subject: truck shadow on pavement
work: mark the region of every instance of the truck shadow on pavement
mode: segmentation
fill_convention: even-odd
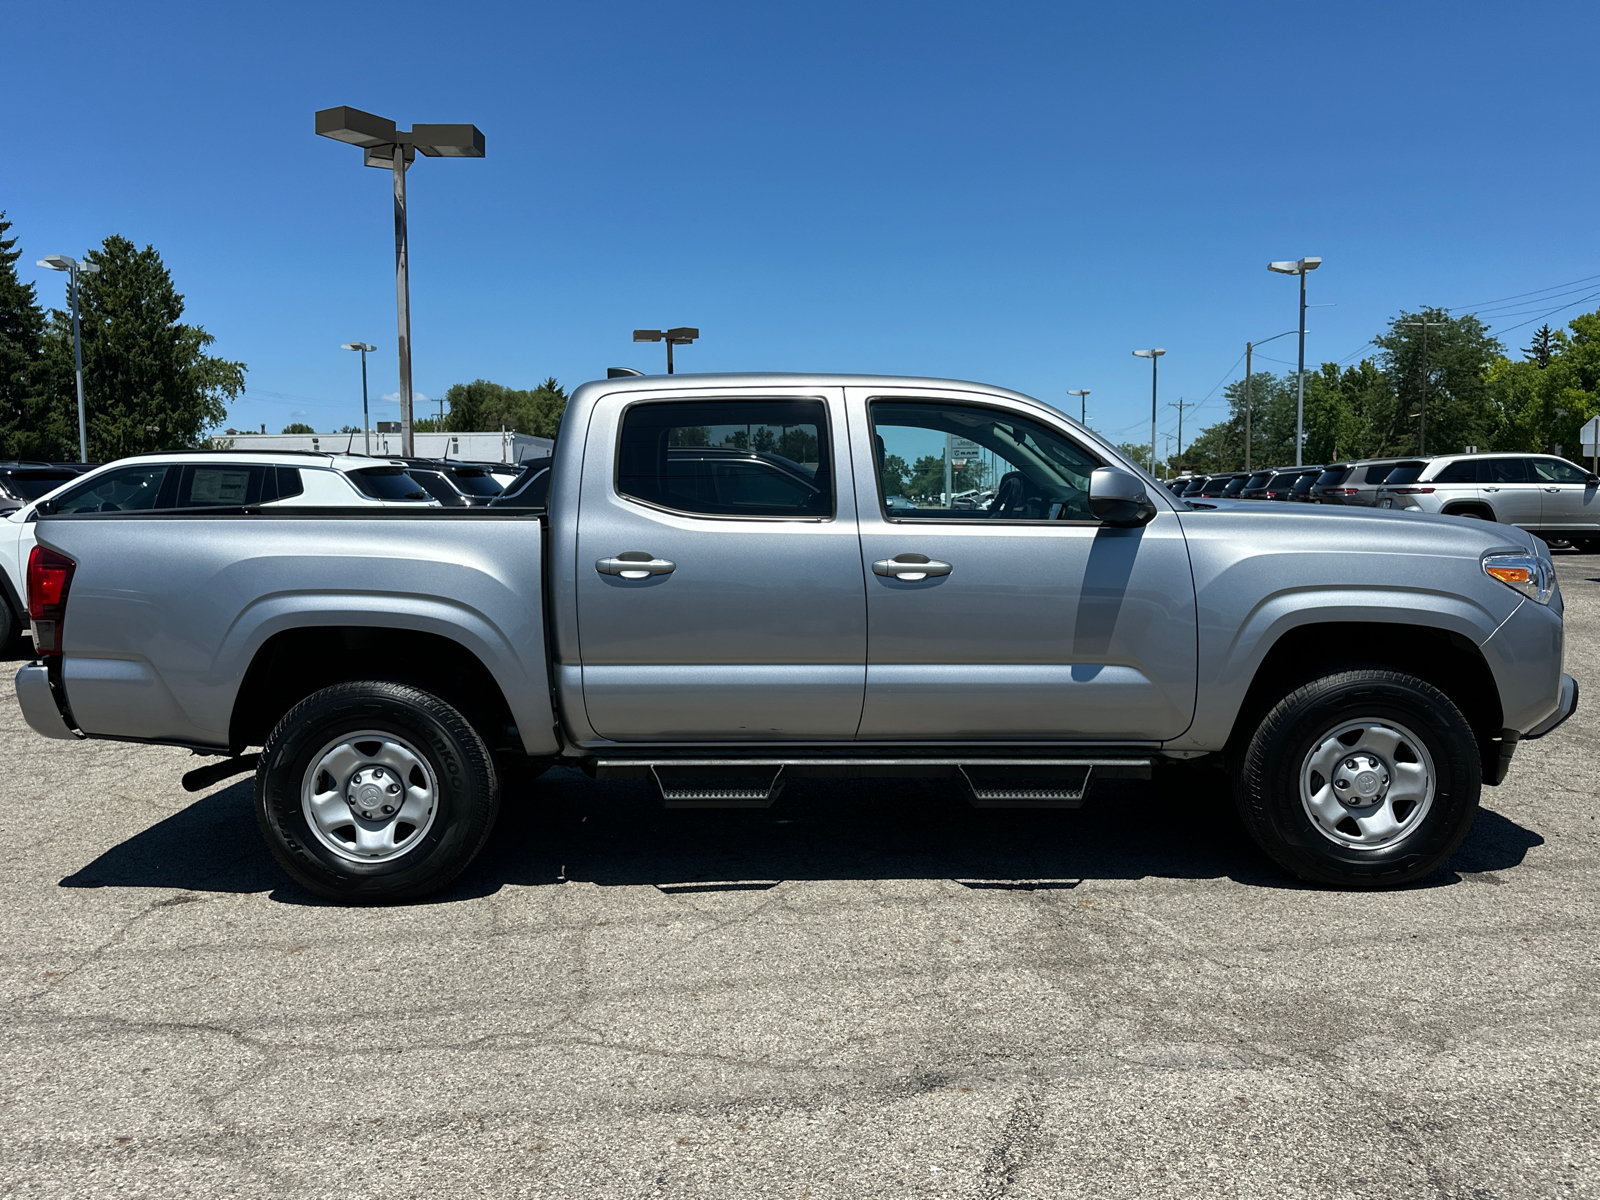
[[[1236,817],[1220,773],[1179,767],[1160,773],[1155,782],[1109,781],[1097,786],[1080,811],[976,810],[953,784],[891,780],[796,780],[767,811],[664,811],[645,783],[589,781],[575,770],[559,769],[508,793],[489,845],[458,881],[427,903],[447,903],[492,895],[507,886],[549,886],[581,881],[601,886],[653,886],[666,893],[763,890],[791,880],[942,879],[978,889],[1039,890],[1074,888],[1083,879],[1228,878],[1254,887],[1305,887],[1279,870],[1254,847]],[[109,850],[59,883],[67,888],[142,887],[230,893],[265,892],[285,904],[324,903],[287,880],[262,843],[253,814],[251,784],[247,779],[215,792]],[[1542,836],[1485,807],[1465,842],[1447,866],[1417,886],[1433,887],[1516,867]]]

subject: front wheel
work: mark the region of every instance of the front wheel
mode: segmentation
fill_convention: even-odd
[[[427,692],[386,681],[343,683],[315,693],[290,709],[268,738],[256,776],[257,820],[273,855],[295,880],[320,896],[344,903],[389,903],[418,899],[446,885],[474,859],[492,828],[500,793],[490,754],[476,730],[455,708]]]
[[[1264,851],[1287,870],[1311,882],[1360,889],[1391,887],[1413,882],[1435,870],[1454,852],[1470,828],[1477,809],[1481,784],[1481,760],[1474,732],[1452,700],[1419,678],[1391,670],[1349,670],[1307,683],[1282,699],[1262,720],[1234,774],[1235,797],[1245,824]]]

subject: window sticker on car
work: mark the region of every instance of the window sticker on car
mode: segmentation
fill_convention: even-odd
[[[195,470],[189,496],[191,502],[201,504],[238,505],[245,503],[250,476],[249,469],[224,469],[200,467]]]

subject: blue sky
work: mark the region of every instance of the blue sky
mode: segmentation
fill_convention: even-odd
[[[411,173],[415,387],[428,396],[476,376],[527,387],[552,374],[570,386],[618,364],[660,370],[661,347],[631,344],[634,326],[698,325],[703,341],[679,352],[683,370],[844,370],[954,376],[1004,384],[1077,411],[1067,388],[1090,387],[1089,422],[1118,440],[1148,438],[1149,368],[1131,349],[1162,345],[1162,431],[1176,425],[1166,401],[1210,399],[1185,417],[1186,433],[1216,418],[1244,345],[1295,325],[1295,281],[1266,273],[1267,260],[1316,254],[1308,361],[1349,358],[1402,306],[1462,306],[1598,275],[1594,126],[1600,5],[1566,4],[1075,5],[1071,4],[368,4],[178,5],[79,2],[8,9],[0,98],[9,126],[0,193],[42,297],[61,305],[63,277],[31,266],[45,252],[79,253],[113,232],[158,247],[219,354],[248,363],[248,392],[229,412],[235,426],[359,423],[359,367],[341,342],[370,340],[374,397],[397,388],[389,180],[350,148],[312,135],[312,112],[343,103],[411,123],[472,121],[487,135],[485,160],[421,160]],[[1265,349],[1292,361],[1293,337]]]

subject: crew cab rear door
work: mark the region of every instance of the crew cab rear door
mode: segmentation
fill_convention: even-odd
[[[603,398],[594,406],[586,436],[575,567],[583,696],[589,726],[603,739],[621,741],[847,740],[855,736],[862,708],[866,645],[865,599],[841,388],[777,387],[758,391],[626,392]]]
[[[848,388],[848,411],[853,431],[868,616],[867,686],[859,740],[1157,741],[1179,736],[1190,724],[1195,704],[1197,645],[1195,593],[1183,531],[1169,503],[1152,489],[1159,515],[1143,528],[1103,527],[1087,509],[1088,479],[1103,458],[1091,447],[1023,403],[979,393],[927,390]],[[975,489],[981,501],[968,507],[956,498]]]

